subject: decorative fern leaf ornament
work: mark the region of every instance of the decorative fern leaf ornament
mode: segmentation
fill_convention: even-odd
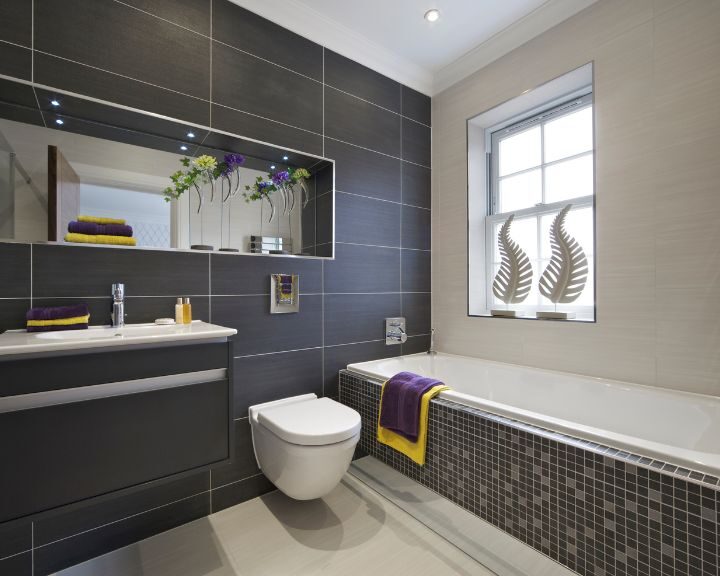
[[[568,204],[558,214],[551,225],[550,238],[552,253],[551,259],[541,277],[539,287],[540,293],[554,303],[570,303],[576,300],[582,293],[587,279],[588,271],[588,264],[586,256],[581,246],[565,229],[565,219],[572,205]]]
[[[533,272],[529,258],[519,245],[510,236],[510,229],[515,214],[511,214],[499,231],[498,240],[501,257],[501,265],[493,283],[493,292],[496,297],[507,304],[522,302],[527,296],[531,288]]]

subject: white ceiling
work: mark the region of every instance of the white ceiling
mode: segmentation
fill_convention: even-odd
[[[594,0],[231,0],[238,4],[331,49],[427,94],[435,94],[590,5]],[[433,24],[424,20],[424,13],[432,7],[441,11],[441,18]]]

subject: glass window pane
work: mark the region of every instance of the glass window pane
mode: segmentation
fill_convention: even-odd
[[[542,174],[540,169],[536,169],[531,171],[501,179],[499,186],[499,202],[498,213],[503,213],[510,212],[534,206],[542,201]]]
[[[503,176],[540,165],[541,161],[541,127],[538,126],[499,141],[499,175]]]
[[[545,203],[551,203],[589,195],[593,195],[593,160],[592,153],[588,155],[554,164],[545,168]]]
[[[544,126],[544,134],[545,162],[549,162],[591,150],[593,146],[592,131],[592,106],[548,122]]]

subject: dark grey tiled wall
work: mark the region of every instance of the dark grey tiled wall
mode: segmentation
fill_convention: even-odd
[[[720,567],[720,487],[716,478],[530,426],[441,399],[431,400],[426,466],[419,466],[398,452],[376,441],[381,385],[346,371],[341,374],[340,401],[360,412],[363,426],[358,449],[375,457],[583,576],[718,576]]]
[[[337,371],[349,363],[420,351],[428,347],[430,274],[430,99],[224,0],[5,0],[0,3],[0,73],[325,156],[336,161],[336,261],[319,261],[260,257],[0,243],[0,330],[21,327],[28,306],[89,301],[94,323],[109,323],[110,283],[126,282],[128,322],[141,322],[172,314],[175,296],[192,296],[195,317],[238,328],[235,389],[237,456],[233,464],[161,488],[41,517],[29,522],[0,527],[0,574],[30,574],[34,554],[35,575],[44,574],[258,495],[273,488],[258,471],[252,456],[247,405],[304,392],[338,396]],[[273,272],[299,273],[303,295],[299,315],[268,315],[268,275]],[[406,315],[412,335],[403,347],[384,346],[382,318]],[[318,212],[332,210],[331,194],[318,194]],[[318,230],[317,243],[330,241],[330,230]],[[30,551],[34,531],[35,549]]]

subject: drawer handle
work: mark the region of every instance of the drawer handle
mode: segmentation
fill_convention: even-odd
[[[227,378],[227,369],[222,368],[201,371],[103,384],[25,394],[5,397],[0,398],[0,414],[45,407],[141,393],[151,391],[175,388],[214,381],[222,380]]]

